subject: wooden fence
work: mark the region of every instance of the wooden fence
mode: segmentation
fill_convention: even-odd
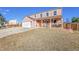
[[[9,25],[5,26],[8,28],[17,27],[22,27],[22,25],[16,24],[14,25]]]
[[[63,26],[65,29],[70,29],[75,30],[79,30],[79,23],[64,23]]]

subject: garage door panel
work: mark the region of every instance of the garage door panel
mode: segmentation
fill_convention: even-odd
[[[23,22],[22,27],[27,28],[31,28],[31,22]]]

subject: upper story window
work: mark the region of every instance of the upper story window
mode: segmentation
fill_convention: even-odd
[[[42,17],[42,14],[40,14],[40,17]]]
[[[46,13],[46,16],[49,16],[49,13]]]
[[[54,16],[57,15],[57,11],[54,11]]]

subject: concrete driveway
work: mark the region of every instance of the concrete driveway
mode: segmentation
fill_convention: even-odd
[[[18,33],[27,31],[30,30],[25,28],[21,28],[13,27],[15,28],[11,28],[1,29],[0,32],[0,38],[6,37],[6,36]]]

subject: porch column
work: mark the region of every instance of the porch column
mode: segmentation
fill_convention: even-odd
[[[50,30],[51,28],[51,17],[50,19]]]
[[[37,22],[35,18],[35,28],[37,28]]]
[[[64,23],[63,18],[61,18],[61,24],[62,22],[61,26],[62,24],[62,30],[64,26],[63,27]]]
[[[54,28],[54,19],[53,17],[52,25]]]
[[[36,23],[36,18],[33,23],[34,24],[34,28],[38,27],[36,26],[37,24]]]
[[[41,27],[43,27],[43,20],[41,20]]]
[[[79,24],[77,22],[77,30],[79,30],[78,27]]]
[[[72,29],[71,25],[72,25],[70,22],[70,29]]]

